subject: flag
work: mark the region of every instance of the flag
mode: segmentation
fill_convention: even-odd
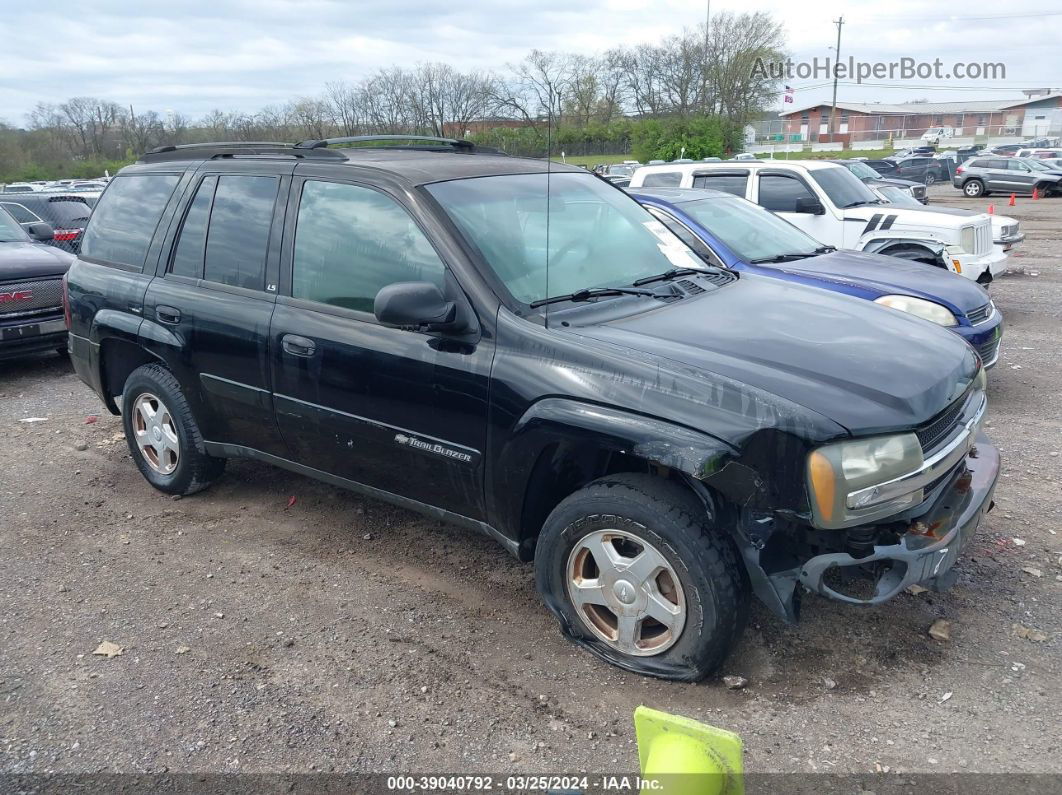
[[[794,94],[794,90],[791,86],[787,85],[785,87],[785,94],[783,98],[784,103],[793,103],[794,99],[793,94]]]

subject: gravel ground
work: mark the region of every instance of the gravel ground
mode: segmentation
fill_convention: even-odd
[[[176,501],[149,488],[130,460],[119,426],[59,357],[0,364],[0,600],[0,772],[186,771],[558,772],[638,769],[630,713],[642,703],[729,728],[744,736],[747,770],[779,772],[1060,772],[1062,588],[1062,365],[1057,337],[1062,326],[1062,200],[996,200],[1000,210],[1020,218],[1029,238],[991,291],[1008,324],[1000,363],[989,377],[990,433],[1003,451],[1005,467],[993,510],[960,565],[960,581],[950,593],[906,595],[879,609],[853,610],[809,596],[801,626],[789,629],[757,606],[745,638],[722,673],[748,677],[748,688],[730,691],[717,679],[690,686],[641,678],[609,667],[566,642],[534,593],[532,570],[483,537],[255,463],[233,462],[215,488]],[[942,186],[931,192],[943,205],[986,207]],[[937,618],[950,622],[950,641],[934,640],[926,632]],[[119,657],[93,655],[103,640],[123,647]]]

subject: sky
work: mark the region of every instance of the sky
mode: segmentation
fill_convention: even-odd
[[[319,95],[328,81],[354,81],[380,67],[441,60],[461,69],[501,69],[534,48],[593,54],[618,45],[638,45],[702,23],[707,8],[702,0],[448,0],[444,3],[421,0],[173,0],[163,3],[104,0],[50,0],[46,3],[6,2],[0,25],[0,119],[21,127],[37,102],[57,103],[74,96],[99,96],[141,110],[176,111],[195,119],[215,108],[250,112],[297,97]],[[805,3],[711,0],[711,13],[766,10],[783,24],[793,61],[830,57],[836,37],[835,18],[845,16],[840,55],[868,62],[899,60],[958,62],[1002,62],[1006,68],[1006,80],[887,79],[888,87],[839,85],[838,100],[893,103],[917,99],[939,101],[1020,97],[1021,88],[1062,87],[1062,9],[1050,0],[1028,0],[1013,8],[996,0],[967,0],[936,5],[910,0]],[[795,103],[777,109],[793,109],[830,99],[829,79],[786,80],[795,90]]]

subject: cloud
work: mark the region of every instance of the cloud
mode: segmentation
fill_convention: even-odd
[[[79,95],[98,96],[140,109],[175,110],[195,117],[217,108],[246,111],[321,92],[326,82],[354,81],[380,67],[440,60],[464,69],[500,69],[535,48],[594,53],[613,46],[643,43],[703,22],[704,0],[580,0],[476,0],[451,0],[444,4],[415,0],[344,2],[337,0],[180,0],[166,4],[136,4],[123,0],[54,1],[5,9],[5,45],[0,52],[0,72],[18,77],[0,86],[0,117],[19,124],[38,102],[57,102]],[[714,0],[711,11],[765,10],[774,14],[786,27],[791,52],[797,60],[828,56],[836,34],[831,19],[846,15],[841,54],[868,61],[891,60],[904,54],[919,60],[1005,61],[1008,85],[1016,96],[1020,87],[1043,84],[1043,78],[1062,74],[1062,57],[1054,41],[1061,17],[976,20],[967,18],[1004,14],[996,0],[966,0],[963,15],[950,19],[921,2],[898,0],[888,4],[838,3],[808,8],[779,0],[753,8],[736,0]],[[956,91],[951,95],[913,85],[892,89],[844,86],[840,96],[853,101],[895,101],[922,96],[940,100],[974,96],[976,92]],[[828,88],[798,93],[799,102],[828,98]],[[984,91],[978,98],[1001,96],[1001,92]]]

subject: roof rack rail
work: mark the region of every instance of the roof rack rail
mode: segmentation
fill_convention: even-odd
[[[177,145],[168,145],[156,147],[140,156],[140,162],[153,162],[199,158],[208,159],[231,157],[263,155],[278,155],[297,158],[313,157],[335,159],[343,159],[343,154],[323,150],[311,151],[304,149],[296,150],[295,145],[285,142],[261,141],[232,141],[230,142],[208,142]]]
[[[295,144],[296,149],[320,150],[336,144],[360,144],[365,143],[384,144],[376,148],[421,149],[426,149],[434,151],[444,151],[448,150],[465,152],[480,151],[496,152],[496,150],[479,147],[467,140],[421,135],[382,134],[339,137],[317,140],[311,139]],[[401,146],[398,142],[414,143],[414,146]]]

